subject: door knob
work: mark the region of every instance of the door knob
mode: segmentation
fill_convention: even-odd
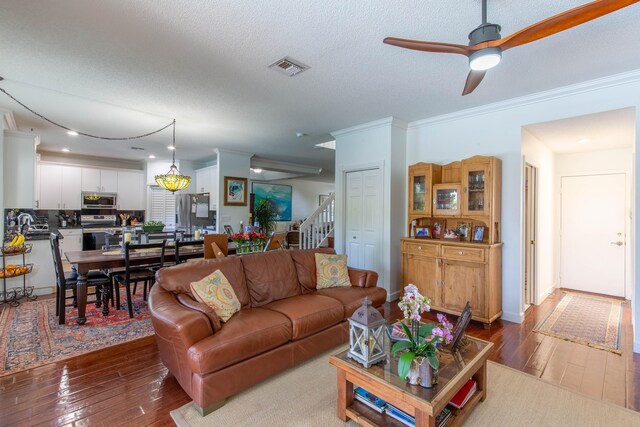
[[[614,242],[609,242],[614,245],[621,246],[624,244],[622,241],[618,241]]]

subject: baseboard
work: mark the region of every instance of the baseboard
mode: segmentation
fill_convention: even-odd
[[[504,310],[500,319],[516,323],[522,323],[524,320],[524,312],[516,313],[505,311]]]
[[[400,298],[401,294],[400,290],[392,293],[388,293],[387,300],[387,302],[390,302]]]

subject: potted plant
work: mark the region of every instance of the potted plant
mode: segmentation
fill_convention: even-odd
[[[397,341],[392,348],[392,353],[395,357],[399,352],[403,352],[398,361],[398,374],[402,379],[407,379],[410,384],[419,384],[424,387],[430,387],[437,383],[437,370],[439,369],[438,348],[442,343],[447,344],[452,340],[452,325],[443,314],[438,314],[439,326],[433,323],[419,324],[423,311],[430,311],[429,298],[420,294],[415,285],[410,284],[405,287],[405,292],[398,306],[403,310],[405,318],[410,321],[410,328],[403,322],[399,322],[408,340]]]
[[[277,213],[275,204],[273,202],[270,198],[266,198],[259,201],[255,206],[253,215],[254,219],[258,224],[262,232],[267,236],[275,229],[275,223],[274,219]]]
[[[147,233],[153,233],[162,232],[164,228],[165,224],[160,221],[145,221],[143,225],[143,231]]]

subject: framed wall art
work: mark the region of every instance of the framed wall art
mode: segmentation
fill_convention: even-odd
[[[239,177],[232,177],[224,176],[224,206],[247,206],[247,178]]]
[[[263,182],[252,182],[252,191],[254,195],[254,209],[263,199],[270,199],[275,206],[276,210],[275,221],[291,221],[292,217],[292,187],[289,185],[274,184]]]

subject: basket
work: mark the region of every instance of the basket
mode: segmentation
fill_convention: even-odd
[[[163,231],[164,227],[164,225],[143,225],[143,231],[146,233],[158,233]]]

